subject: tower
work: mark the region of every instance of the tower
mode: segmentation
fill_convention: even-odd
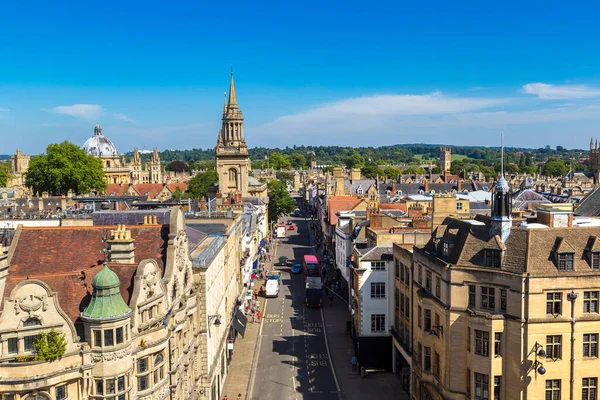
[[[162,172],[161,168],[160,159],[157,148],[153,148],[153,153],[152,158],[150,162],[150,183],[162,183]]]
[[[234,82],[233,71],[231,71],[230,79],[229,94],[228,98],[224,106],[222,120],[222,126],[219,132],[218,141],[215,149],[216,167],[219,178],[218,186],[223,197],[228,197],[239,192],[244,197],[248,196],[248,180],[250,165],[250,160],[248,150],[245,139],[243,135],[243,116],[241,111],[238,107]]]
[[[440,149],[440,168],[442,171],[442,173],[450,172],[451,166],[451,148],[448,146],[442,146]]]
[[[593,174],[594,184],[596,185],[600,184],[600,150],[598,147],[598,143],[597,139],[594,145],[593,137],[590,141],[590,170]]]
[[[504,161],[503,156],[504,141],[502,132],[501,159],[501,175],[496,185],[496,189],[493,196],[492,209],[492,216],[490,222],[490,237],[497,235],[505,242],[510,234],[512,224],[511,209],[512,205],[511,196],[508,183],[504,177],[503,166]]]

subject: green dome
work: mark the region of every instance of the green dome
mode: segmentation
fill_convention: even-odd
[[[131,310],[127,305],[123,299],[120,292],[120,281],[117,275],[105,264],[103,268],[97,273],[92,282],[93,289],[92,298],[89,304],[83,312],[82,317],[90,319],[110,319],[128,314]]]

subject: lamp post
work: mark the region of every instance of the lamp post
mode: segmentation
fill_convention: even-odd
[[[536,374],[544,375],[546,373],[546,369],[544,368],[543,363],[539,360],[545,360],[546,356],[546,353],[543,346],[537,342],[536,342],[530,353],[534,353],[534,362],[529,370],[534,369]]]
[[[439,337],[443,336],[443,326],[439,325],[440,326],[432,326],[429,332],[430,337],[431,336],[435,336],[439,338]]]

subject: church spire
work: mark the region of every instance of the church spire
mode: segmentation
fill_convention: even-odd
[[[230,108],[236,108],[238,107],[237,102],[234,84],[233,69],[231,69],[230,76],[230,77],[229,98],[227,107]]]
[[[227,111],[227,94],[225,91],[224,96],[223,114],[224,112],[224,115]]]

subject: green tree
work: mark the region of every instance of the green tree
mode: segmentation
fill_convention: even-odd
[[[394,179],[398,178],[398,176],[402,174],[402,172],[399,168],[395,168],[390,166],[387,166],[383,171],[386,177],[389,178],[394,178]]]
[[[269,167],[278,170],[286,168],[289,168],[291,165],[289,160],[282,154],[278,152],[274,152],[270,154],[269,159]]]
[[[32,188],[33,192],[39,195],[46,191],[53,195],[62,195],[71,190],[76,194],[87,193],[91,191],[103,191],[106,187],[102,162],[99,158],[87,154],[78,146],[67,141],[57,144],[50,144],[47,148],[45,154],[31,159],[26,177],[26,186]]]
[[[215,161],[213,160],[200,160],[202,161],[198,161],[190,163],[190,167],[194,170],[206,171],[215,169]]]
[[[286,188],[288,184],[293,184],[294,179],[291,173],[284,171],[277,171],[276,173],[276,177],[279,181],[283,182],[286,186]]]
[[[276,222],[281,216],[289,214],[296,209],[297,205],[296,201],[289,194],[284,183],[278,180],[271,180],[268,184],[268,188],[269,202],[268,206],[269,222]]]
[[[185,192],[181,191],[182,190],[178,187],[177,186],[174,192],[173,191],[172,197],[175,199],[180,199],[185,198]]]
[[[384,171],[379,168],[376,164],[370,163],[361,168],[361,175],[369,179],[374,179],[378,177],[384,177],[385,175]]]
[[[61,334],[53,328],[48,332],[41,332],[36,339],[33,344],[36,353],[35,360],[51,361],[61,357],[65,353],[67,342],[66,344],[65,333]]]
[[[365,162],[365,160],[355,149],[349,156],[345,158],[344,162],[345,162],[347,168],[359,168],[363,166]]]
[[[199,173],[195,176],[189,180],[187,189],[185,193],[186,197],[197,198],[201,198],[207,195],[209,186],[216,184],[218,181],[218,173],[214,170],[210,170],[202,173]]]
[[[433,166],[431,173],[434,174],[441,174],[442,172],[441,168],[437,166],[435,166],[434,168]]]
[[[306,160],[305,156],[299,153],[294,153],[290,155],[290,160],[292,168],[297,169],[302,169],[306,167]]]
[[[542,174],[552,177],[564,177],[568,172],[569,168],[562,159],[552,158],[542,165]]]
[[[6,187],[8,182],[9,168],[10,167],[8,163],[4,163],[0,164],[0,187]]]

